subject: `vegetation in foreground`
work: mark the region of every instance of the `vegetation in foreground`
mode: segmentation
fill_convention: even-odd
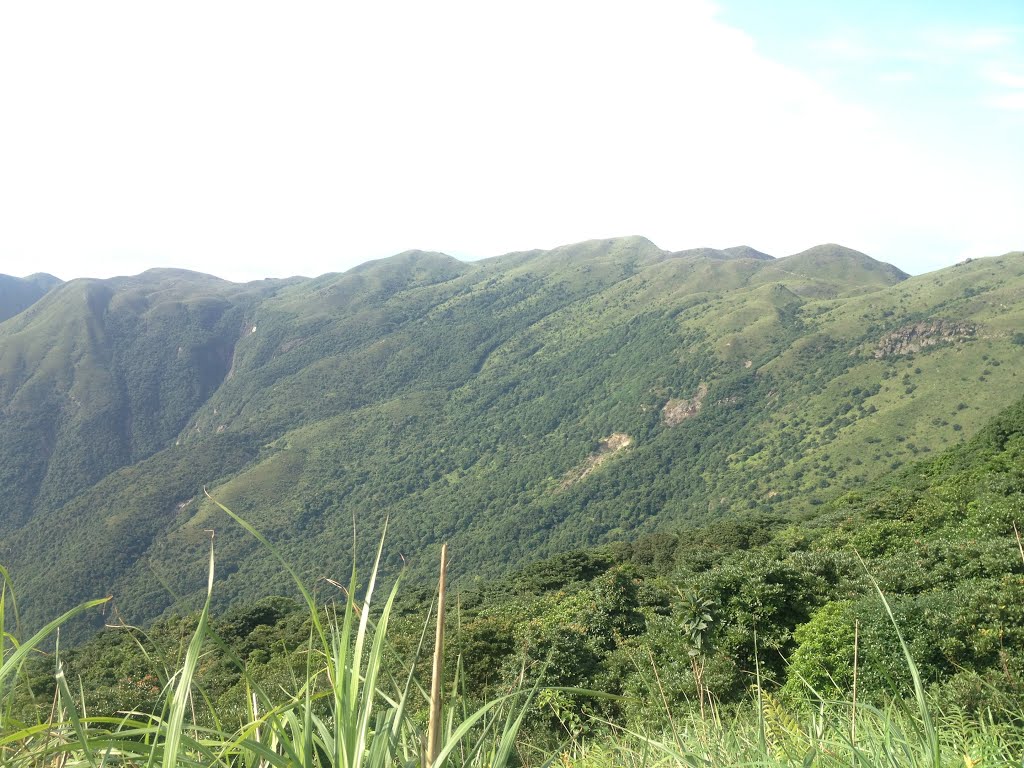
[[[827,700],[807,683],[803,695],[787,702],[770,694],[758,676],[746,702],[728,711],[711,697],[674,714],[661,691],[667,728],[626,727],[596,718],[570,727],[553,702],[561,695],[608,698],[597,692],[526,684],[524,667],[514,688],[471,705],[460,684],[461,664],[457,666],[434,760],[426,759],[422,685],[415,672],[430,626],[424,626],[411,665],[397,664],[386,640],[400,584],[394,583],[379,610],[374,610],[376,565],[361,600],[348,599],[340,609],[319,607],[301,582],[296,581],[308,611],[309,637],[303,650],[305,669],[285,684],[264,678],[241,661],[210,626],[209,594],[177,667],[159,678],[155,708],[102,715],[90,710],[83,684],[70,684],[58,647],[50,658],[54,666],[52,701],[33,699],[26,660],[65,621],[104,602],[100,599],[76,608],[21,645],[5,634],[0,672],[0,760],[4,766],[349,766],[504,766],[508,765],[619,766],[876,766],[1015,765],[1024,753],[1024,713],[990,709],[971,716],[956,710],[935,711],[885,596],[877,594],[897,636],[912,687],[909,695],[877,706],[855,699]],[[218,712],[196,679],[210,644],[234,659],[247,696],[241,713]],[[552,714],[566,732],[556,734],[536,727]],[[13,601],[4,573],[0,619]],[[208,584],[213,588],[214,556],[211,540]],[[354,570],[347,593],[355,595],[358,587]]]
[[[966,445],[913,467],[864,494],[851,495],[798,526],[781,521],[733,523],[568,555],[531,567],[510,580],[463,591],[451,612],[445,753],[448,764],[710,765],[1018,765],[1023,754],[1024,547],[1015,533],[1024,507],[1024,405],[1021,400]],[[46,632],[18,646],[5,634],[0,745],[6,765],[80,764],[327,765],[421,764],[430,599],[411,590],[400,600],[397,579],[380,609],[372,607],[376,570],[365,586],[352,579],[341,595],[364,595],[325,609],[296,579],[299,601],[270,600],[211,619],[210,598],[197,616],[166,620],[143,632],[126,628],[109,632],[73,652],[37,655]],[[13,599],[5,588],[0,606],[13,616]]]

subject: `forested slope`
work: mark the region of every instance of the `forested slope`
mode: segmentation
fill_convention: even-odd
[[[429,545],[448,539],[458,553],[453,576],[496,576],[512,565],[584,546],[754,513],[786,518],[806,513],[908,461],[962,441],[1020,392],[1016,379],[1024,361],[1024,256],[1008,254],[912,278],[851,249],[825,245],[779,260],[747,248],[665,252],[642,238],[624,238],[508,255],[468,264],[437,253],[409,252],[340,274],[239,286],[191,273],[157,272],[111,281],[72,281],[0,326],[0,481],[12,501],[1,522],[0,559],[11,567],[30,625],[88,595],[111,593],[124,617],[141,622],[164,611],[174,592],[187,600],[203,588],[205,530],[218,530],[220,605],[244,602],[286,586],[280,571],[203,496],[202,487],[262,528],[310,580],[336,574],[351,548],[353,525],[364,542],[389,518],[392,562],[406,558],[415,578],[432,570]],[[64,573],[59,590],[47,578]]]
[[[0,520],[0,534],[8,534],[40,512],[61,507],[117,469],[138,462],[173,444],[193,413],[222,382],[229,369],[235,342],[241,333],[247,307],[273,287],[248,288],[194,273],[172,270],[152,270],[136,277],[105,280],[74,280],[53,289],[27,309],[0,325],[0,487],[4,488],[5,504]]]
[[[0,322],[19,314],[41,298],[51,289],[59,285],[61,281],[50,274],[38,273],[24,278],[20,278],[0,274]]]
[[[997,720],[1024,704],[1024,661],[1016,651],[1024,642],[1024,560],[1014,528],[1024,524],[1024,400],[1019,400],[965,444],[893,472],[861,491],[851,492],[797,520],[757,513],[690,527],[677,527],[629,541],[563,553],[496,580],[464,580],[455,590],[449,612],[448,680],[459,662],[466,695],[481,700],[514,686],[521,674],[542,675],[548,685],[580,686],[625,697],[618,700],[552,692],[532,716],[559,731],[584,724],[588,715],[644,730],[662,724],[667,712],[681,713],[707,695],[726,707],[746,701],[757,679],[764,693],[794,708],[811,699],[850,701],[856,643],[858,696],[862,706],[912,696],[913,685],[893,625],[871,579],[884,591],[934,704],[948,711],[984,711]],[[144,709],[159,700],[159,688],[144,682],[156,678],[160,663],[173,668],[195,623],[190,617],[162,621],[146,632],[109,630],[66,657],[71,675],[82,675],[90,705],[103,711]],[[284,597],[236,606],[216,619],[215,629],[264,685],[302,675],[310,629],[306,606]],[[211,646],[198,681],[224,718],[245,710],[248,693],[232,657]],[[397,658],[412,658],[433,592],[405,583],[389,632]],[[49,667],[37,665],[39,688],[53,685]],[[321,595],[342,598],[330,585],[321,585]],[[133,634],[151,654],[148,662],[139,652]]]

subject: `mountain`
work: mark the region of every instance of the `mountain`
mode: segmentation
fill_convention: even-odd
[[[671,725],[666,709],[693,704],[698,689],[688,660],[698,653],[706,671],[701,681],[722,705],[750,703],[750,669],[756,669],[770,701],[803,702],[809,685],[820,695],[850,702],[854,685],[863,704],[883,707],[915,690],[899,639],[871,578],[882,588],[922,679],[929,681],[930,706],[988,715],[995,703],[1020,711],[1024,659],[1005,650],[1024,644],[1024,571],[1016,532],[1024,491],[1024,400],[1018,400],[967,442],[904,466],[795,520],[773,513],[725,519],[554,555],[495,580],[456,586],[458,610],[449,612],[449,676],[458,657],[460,689],[475,698],[514,687],[524,671],[542,675],[546,684],[618,693],[614,699],[571,698],[573,707],[631,728]],[[311,623],[305,602],[273,597],[236,606],[214,619],[219,642],[205,653],[196,682],[222,713],[251,699],[253,674],[285,668],[306,670]],[[111,628],[61,657],[69,675],[80,680],[86,708],[95,716],[140,710],[159,701],[159,686],[125,685],[125,679],[157,678],[181,653],[182,641],[197,625],[194,613],[155,623],[143,634]],[[434,600],[431,588],[401,588],[388,629],[393,651],[411,655]],[[30,675],[38,698],[48,702],[55,693],[51,659],[39,656]],[[245,679],[236,663],[245,660]]]
[[[289,588],[264,551],[203,495],[203,489],[251,521],[311,580],[344,571],[354,528],[366,552],[387,518],[389,550],[406,558],[413,578],[433,570],[434,543],[452,542],[455,578],[485,577],[564,550],[755,513],[799,515],[912,459],[961,441],[1017,396],[1024,300],[1024,254],[1009,254],[914,277],[841,246],[824,246],[776,260],[747,248],[667,252],[641,237],[600,240],[464,263],[442,254],[411,251],[339,274],[237,285],[195,273],[159,270],[126,279],[70,281],[0,326],[0,484],[9,500],[0,527],[0,559],[13,573],[25,621],[35,624],[83,598],[111,592],[123,617],[140,623],[165,611],[174,592],[187,601],[203,589],[206,531],[216,529],[220,603],[230,604]]]
[[[761,260],[771,260],[775,257],[744,245],[724,249],[722,252],[732,258],[745,258]]]
[[[704,248],[689,249],[673,253],[674,258],[697,257],[725,260],[740,259],[773,260],[774,257],[747,246],[738,246],[724,249]]]
[[[16,315],[28,308],[61,282],[57,277],[43,273],[38,273],[25,278],[21,278],[0,274],[0,322]]]
[[[137,462],[171,445],[196,409],[219,387],[229,368],[234,344],[242,332],[246,307],[273,287],[245,288],[205,275],[178,270],[152,270],[136,277],[105,280],[75,280],[52,289],[28,310],[9,319],[0,332],[0,484],[5,490],[6,502],[0,532],[9,532],[30,518],[36,510],[58,508],[118,468]]]
[[[784,259],[780,267],[796,274],[819,277],[826,275],[841,283],[865,288],[873,285],[879,287],[886,286],[906,279],[908,275],[892,265],[878,261],[860,252],[834,244],[826,244],[817,246]]]

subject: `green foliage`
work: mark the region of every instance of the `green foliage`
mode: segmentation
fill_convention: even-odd
[[[714,523],[562,555],[530,565],[502,581],[464,585],[456,611],[449,612],[452,655],[448,671],[469,701],[481,702],[525,679],[624,695],[623,699],[596,700],[570,692],[543,695],[543,707],[524,718],[531,734],[586,723],[589,716],[670,727],[665,712],[743,706],[758,667],[764,691],[782,690],[780,701],[794,707],[811,695],[832,699],[849,696],[853,678],[854,626],[858,631],[858,693],[862,703],[879,706],[914,689],[914,679],[888,613],[865,576],[865,569],[879,581],[928,695],[967,712],[993,700],[1012,710],[1024,699],[1024,666],[1009,649],[1024,646],[1024,566],[1012,528],[1024,507],[1021,465],[1024,401],[984,428],[970,444],[917,464],[890,479],[821,507],[818,514],[798,525],[771,516]],[[315,630],[308,611],[289,599],[272,599],[229,610],[210,625],[230,652],[211,646],[195,678],[226,718],[244,719],[249,696],[236,659],[267,684],[285,688],[304,675],[304,645]],[[113,712],[154,706],[184,654],[196,622],[189,618],[158,621],[143,634],[132,630],[109,631],[63,656],[69,674],[84,681],[87,710]],[[393,617],[395,661],[413,655],[431,596],[412,590]],[[42,696],[54,691],[45,666],[26,669]]]
[[[5,612],[2,712],[23,746],[51,727],[37,715],[40,702],[56,700],[59,737],[43,749],[95,764],[142,733],[156,760],[291,763],[370,754],[348,748],[383,732],[378,754],[411,759],[422,705],[411,692],[430,644],[421,639],[430,597],[421,586],[429,543],[453,540],[460,610],[449,611],[450,675],[473,722],[451,720],[450,737],[477,736],[469,761],[510,756],[509,733],[524,729],[537,746],[596,729],[594,717],[640,732],[664,726],[669,760],[697,754],[681,741],[679,723],[698,712],[704,760],[717,749],[707,723],[751,716],[751,686],[758,684],[757,727],[725,737],[751,762],[843,753],[847,712],[819,709],[815,728],[802,718],[817,700],[851,696],[855,628],[861,761],[881,761],[894,744],[915,762],[935,764],[940,753],[1008,755],[1004,727],[1024,701],[1024,567],[1014,531],[1024,520],[1024,400],[983,424],[1016,391],[1019,255],[907,280],[858,254],[825,247],[786,264],[724,253],[665,254],[639,238],[461,264],[438,254],[409,253],[338,276],[242,287],[185,272],[68,284],[0,325],[0,478],[10,503],[0,527],[29,631],[96,594],[114,593],[119,616],[147,621],[145,629],[116,628],[68,650],[113,614],[64,624],[59,658],[42,656],[45,634],[14,648],[13,611]],[[338,577],[337,562],[390,514],[393,545],[409,560],[404,600],[353,615],[374,586]],[[936,701],[944,712],[989,719],[955,742],[930,720]],[[260,524],[226,525],[223,507],[201,496],[208,485]],[[203,547],[216,527],[220,578],[210,591]],[[397,556],[378,565],[385,591],[395,584]],[[669,425],[663,408],[687,401],[687,418]],[[409,709],[400,713],[371,691],[383,686]],[[341,594],[325,577],[349,585],[341,608],[325,608]],[[629,445],[610,452],[608,437],[628,434]],[[151,723],[125,717],[125,712],[155,713]],[[560,688],[526,694],[541,679]],[[159,616],[174,601],[185,617]],[[968,432],[970,442],[938,451]],[[893,699],[917,702],[908,714]]]
[[[186,632],[184,652],[162,683],[157,701],[148,709],[98,715],[83,686],[73,694],[60,655],[53,654],[56,662],[54,706],[47,721],[41,702],[30,700],[21,707],[37,720],[27,726],[11,717],[13,696],[6,683],[20,672],[28,654],[73,615],[106,601],[87,603],[51,623],[30,640],[7,651],[8,632],[0,635],[0,749],[5,767],[53,764],[194,766],[251,765],[320,768],[380,768],[424,764],[423,734],[412,716],[417,707],[415,673],[418,648],[407,673],[388,665],[387,634],[399,586],[396,581],[379,610],[373,602],[383,540],[361,599],[356,598],[358,584],[354,566],[343,605],[320,611],[309,591],[272,545],[252,526],[220,506],[278,560],[304,598],[309,635],[304,647],[304,672],[276,688],[264,665],[247,665],[209,625],[215,566],[213,537],[210,542],[206,603]],[[501,768],[512,763],[518,732],[538,690],[534,689],[497,696],[470,711],[457,700],[448,701],[447,727],[442,731],[433,768],[454,765]],[[234,661],[246,694],[241,711],[232,712],[215,705],[202,685],[210,651]],[[297,613],[292,604],[273,600],[243,612],[235,611],[221,626],[237,639]],[[6,601],[10,586],[5,574],[0,590],[0,627],[4,627]],[[134,637],[145,658],[152,659],[144,642]]]
[[[481,713],[465,730],[451,724],[452,738],[478,733],[505,691],[542,680],[559,687],[532,695],[505,720],[540,750],[555,750],[556,732],[595,735],[596,722],[616,722],[656,751],[680,760],[694,749],[679,722],[694,717],[704,755],[740,750],[751,760],[803,760],[812,753],[845,754],[853,737],[861,760],[885,763],[894,744],[908,764],[939,765],[942,755],[1008,755],[1015,749],[1009,726],[1024,701],[1024,666],[1009,649],[1024,647],[1024,565],[1013,529],[1022,508],[1021,450],[1024,443],[1023,400],[982,430],[971,443],[911,467],[869,488],[843,496],[798,526],[773,517],[711,524],[564,555],[525,567],[510,578],[466,590],[449,616],[452,649],[462,657],[451,670],[466,711]],[[232,609],[210,622],[205,644],[198,641],[206,614],[159,622],[147,629],[110,631],[62,656],[63,676],[53,677],[50,661],[16,665],[40,702],[53,693],[61,703],[68,743],[86,745],[117,711],[163,711],[157,730],[182,711],[182,680],[189,678],[208,704],[195,728],[182,724],[181,749],[201,756],[211,749],[196,734],[241,724],[229,750],[267,755],[290,743],[297,754],[331,754],[344,739],[329,735],[330,716],[364,697],[336,698],[337,690],[357,683],[346,669],[364,669],[362,662],[311,673],[312,660],[345,658],[346,647],[358,655],[359,643],[342,639],[358,624],[395,636],[394,644],[373,643],[374,662],[415,674],[430,647],[421,640],[429,608],[413,596],[396,612],[394,601],[371,621],[369,609],[336,621],[298,581],[302,603],[278,598]],[[468,755],[508,753],[509,743],[503,735]],[[8,713],[36,711],[24,694],[8,701]],[[758,684],[758,730],[750,730],[751,686]],[[408,700],[408,728],[415,728],[423,706]],[[858,704],[851,708],[855,646]],[[597,689],[620,697],[596,698],[578,689]],[[265,537],[243,521],[242,526],[267,546]],[[303,753],[306,734],[320,747]],[[670,740],[647,736],[661,726]],[[100,752],[83,745],[83,759]],[[361,592],[353,578],[346,594]]]
[[[799,626],[793,634],[798,648],[790,655],[787,680],[782,690],[787,699],[794,701],[802,701],[810,695],[828,699],[837,699],[849,695],[854,677],[855,615],[852,601],[839,600],[828,603],[817,610],[808,622]]]
[[[6,492],[0,542],[33,626],[91,594],[113,594],[122,618],[143,625],[170,609],[196,609],[206,596],[196,548],[220,514],[202,495],[204,485],[261,527],[305,579],[315,584],[352,545],[353,534],[366,539],[387,516],[392,522],[390,571],[406,557],[410,583],[428,579],[433,565],[418,554],[444,539],[459,553],[452,576],[468,584],[571,551],[624,542],[653,532],[708,531],[700,545],[680,556],[679,583],[726,558],[733,541],[757,547],[795,518],[821,512],[841,493],[972,435],[1017,392],[1019,357],[1011,336],[1024,320],[1016,286],[1024,279],[1024,259],[1011,255],[912,279],[849,249],[828,245],[779,261],[745,250],[665,253],[643,238],[623,238],[464,264],[441,254],[410,252],[337,275],[238,286],[195,273],[160,269],[137,277],[63,284],[0,326],[0,485]],[[216,610],[294,591],[254,541],[231,529],[221,532]],[[868,554],[913,533],[891,519],[862,534]],[[549,589],[562,565],[552,575],[522,576],[527,591]],[[666,570],[676,569],[661,544],[647,556]],[[612,435],[628,435],[629,445],[613,452],[601,448]],[[786,653],[793,641],[768,629],[765,637]],[[579,568],[606,571],[607,549]],[[1005,520],[1014,513],[993,499],[983,502]],[[806,618],[817,606],[786,608]]]
[[[1024,502],[1020,456],[1024,434],[1024,401],[987,427],[969,444],[916,465],[868,489],[846,495],[798,526],[775,517],[725,521],[563,555],[525,567],[505,580],[464,587],[457,611],[450,613],[452,649],[462,657],[458,675],[465,695],[474,702],[541,673],[549,683],[625,695],[626,699],[594,701],[571,693],[545,696],[545,711],[525,718],[528,729],[541,730],[590,715],[666,725],[665,708],[741,706],[755,678],[755,654],[765,690],[782,689],[782,702],[798,702],[813,694],[829,699],[848,695],[853,683],[854,624],[859,627],[858,690],[862,702],[881,706],[893,696],[909,693],[915,685],[890,619],[866,578],[858,552],[884,591],[925,687],[946,703],[970,710],[992,697],[1013,708],[1023,695],[1024,666],[1008,649],[1024,646],[1024,567],[1013,531]],[[230,610],[212,625],[233,653],[210,656],[196,677],[224,711],[243,715],[246,698],[231,659],[237,658],[279,683],[302,675],[301,646],[313,629],[292,601],[276,599]],[[192,625],[178,620],[153,625],[145,637],[111,632],[65,655],[67,668],[87,682],[89,705],[128,708],[147,702],[145,680],[164,680],[179,658]],[[409,654],[424,622],[429,594],[412,593],[394,618],[396,658]],[[141,639],[155,665],[140,664],[134,638]]]

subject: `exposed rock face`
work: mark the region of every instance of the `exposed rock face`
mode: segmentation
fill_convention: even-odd
[[[624,433],[614,433],[598,442],[597,450],[589,456],[583,464],[570,471],[565,477],[560,485],[558,490],[563,490],[582,480],[615,454],[627,448],[632,442],[632,438]]]
[[[701,383],[696,393],[690,399],[670,399],[662,409],[662,418],[665,425],[669,427],[673,427],[694,416],[700,411],[707,393],[707,387],[706,383]]]
[[[880,339],[873,352],[874,357],[878,359],[919,352],[921,349],[941,343],[954,343],[970,340],[977,335],[977,327],[970,323],[945,320],[935,320],[906,326],[890,333]]]

